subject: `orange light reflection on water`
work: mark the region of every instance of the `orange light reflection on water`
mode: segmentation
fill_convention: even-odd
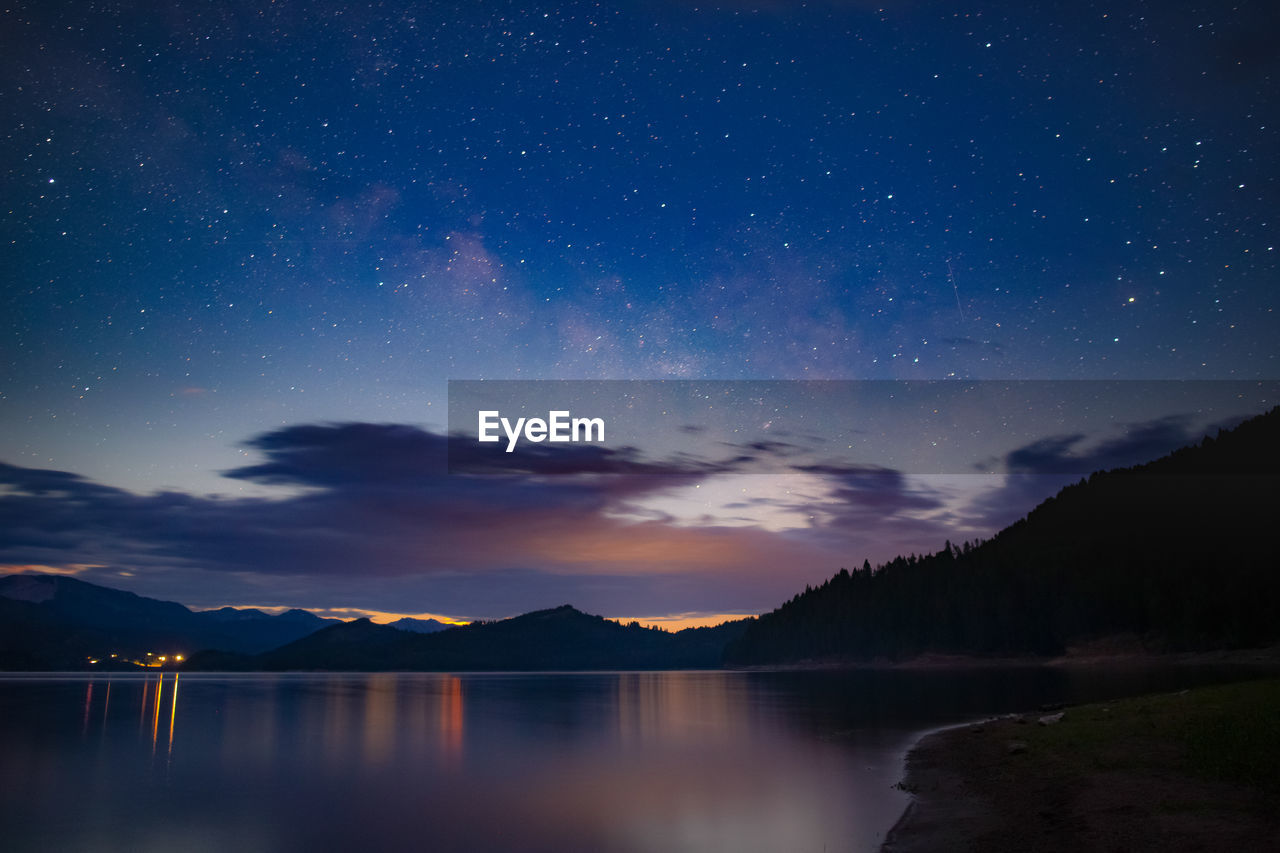
[[[91,679],[87,685],[83,717],[82,732],[82,737],[87,734],[94,683]]]
[[[141,739],[144,730],[145,722],[145,716],[148,705],[148,697],[150,686],[150,678],[148,677],[143,682],[143,689],[140,707],[139,738]]]
[[[363,734],[363,756],[366,763],[378,765],[388,761],[394,753],[397,734],[397,697],[399,678],[396,674],[381,673],[370,676],[366,683]]]
[[[180,677],[180,673],[175,673],[172,688],[173,695],[171,709],[171,714],[169,724],[168,753],[168,758],[172,757],[173,744],[176,719],[176,710],[178,698],[178,681]]]
[[[163,675],[161,675],[157,683],[153,713],[152,750],[153,757],[155,753],[158,734],[158,723],[163,691]]]
[[[463,752],[464,724],[464,705],[462,680],[454,676],[446,676],[442,687],[439,717],[442,747],[444,754],[452,764],[460,760]]]
[[[106,693],[104,703],[102,721],[102,731],[105,733],[107,717],[111,695],[112,682],[108,679]]]

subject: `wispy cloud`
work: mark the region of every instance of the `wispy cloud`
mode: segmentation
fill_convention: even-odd
[[[1023,445],[1009,452],[1004,459],[1006,469],[1012,474],[1053,474],[1072,473],[1081,474],[1144,463],[1169,453],[1219,429],[1236,425],[1241,420],[1237,418],[1199,429],[1193,428],[1196,418],[1189,414],[1172,414],[1159,418],[1120,425],[1120,434],[1096,440],[1082,433],[1071,433],[1048,436]]]

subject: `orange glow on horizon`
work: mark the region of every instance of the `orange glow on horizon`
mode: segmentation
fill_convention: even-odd
[[[464,620],[433,613],[395,613],[383,611],[363,610],[362,612],[376,624],[386,624],[402,618],[408,618],[422,620],[432,619],[445,624],[460,626],[470,624],[470,620]]]
[[[642,616],[614,616],[604,617],[621,624],[629,624],[634,621],[646,627],[656,627],[675,632],[686,628],[715,626],[730,621],[756,617],[758,613],[716,613],[687,612],[671,614]],[[376,624],[388,624],[402,618],[425,620],[431,619],[453,626],[469,625],[472,621],[430,612],[406,613],[354,608],[310,608],[309,611],[319,616],[350,621],[360,618],[368,618]],[[292,608],[281,606],[256,606],[252,608],[269,613],[281,613]],[[497,616],[493,619],[508,618],[521,615],[524,611],[506,616]],[[246,605],[235,609],[249,609]]]
[[[376,624],[385,624],[404,618],[425,620],[432,619],[448,625],[468,625],[471,620],[461,619],[436,613],[424,612],[411,613],[385,611],[351,607],[345,608],[327,608],[321,607],[299,608],[281,605],[225,605],[237,610],[255,609],[271,615],[278,615],[292,609],[303,609],[319,617],[349,621],[361,618],[368,618]]]
[[[705,614],[699,613],[686,613],[661,616],[637,617],[606,617],[613,621],[626,625],[634,621],[645,627],[655,627],[674,632],[688,628],[717,626],[726,622],[755,617],[759,614],[751,613]]]
[[[65,566],[54,566],[39,564],[2,564],[0,568],[0,574],[42,574],[68,576],[73,576],[92,569],[106,568],[102,565],[92,564],[72,564]]]

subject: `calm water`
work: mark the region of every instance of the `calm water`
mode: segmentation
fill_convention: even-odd
[[[963,672],[756,673],[704,672],[481,675],[436,674],[0,676],[0,820],[7,850],[177,851],[452,850],[503,851],[874,851],[907,802],[891,785],[900,778],[903,752],[922,729],[1052,701],[1095,699],[1215,680],[1215,674],[1181,669],[1097,672],[1030,669]]]

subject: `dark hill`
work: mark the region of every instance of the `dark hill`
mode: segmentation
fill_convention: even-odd
[[[1153,651],[1197,650],[1260,645],[1280,639],[1280,559],[1270,538],[1280,500],[1280,408],[1149,464],[1095,474],[1063,490],[987,542],[945,547],[935,555],[900,557],[874,570],[843,571],[753,622],[725,654],[731,664],[767,664],[813,660],[905,659],[928,653],[983,655],[1057,655],[1071,646],[1113,635],[1134,635]]]
[[[424,634],[446,630],[452,626],[434,619],[418,619],[405,617],[389,623],[389,627],[408,632]]]

